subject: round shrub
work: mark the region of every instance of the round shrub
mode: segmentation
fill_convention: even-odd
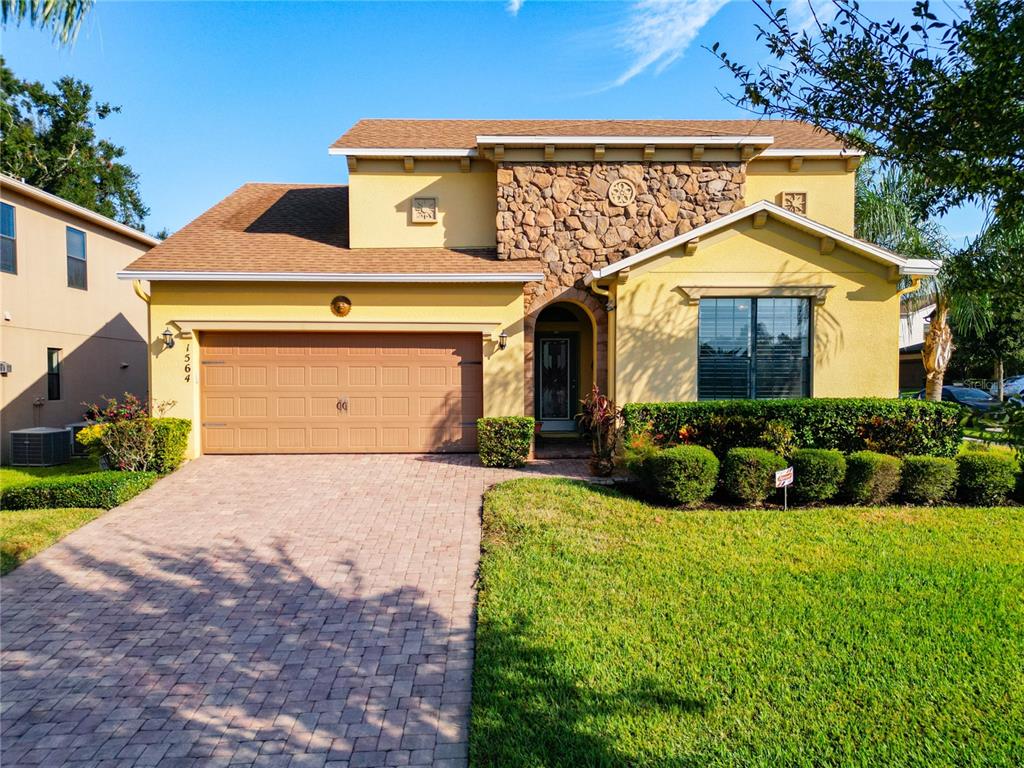
[[[845,477],[846,463],[842,454],[835,450],[806,448],[794,451],[791,458],[791,463],[794,468],[793,498],[798,503],[808,503],[828,501],[837,495]]]
[[[534,420],[530,417],[509,416],[511,417],[486,417],[477,420],[478,440],[478,450],[481,462],[486,467],[516,468],[524,466],[530,453],[534,432]]]
[[[716,486],[719,470],[719,461],[709,449],[700,446],[688,445],[680,445],[662,450],[652,455],[643,462],[643,473],[651,482],[653,492],[663,500],[674,505],[692,505],[700,503],[710,497]]]
[[[843,486],[843,497],[850,502],[856,504],[882,504],[891,498],[899,488],[901,469],[901,461],[896,457],[871,451],[860,451],[846,457],[846,474]]]
[[[900,496],[906,502],[916,504],[934,504],[950,498],[953,492],[957,476],[957,465],[953,459],[931,456],[909,456],[904,458],[901,475]]]
[[[751,505],[761,505],[775,490],[775,472],[786,467],[786,462],[780,455],[763,448],[732,448],[727,453],[722,466],[721,484],[726,494],[741,503]]]
[[[1014,490],[1019,466],[1013,457],[1005,454],[983,451],[968,451],[958,456],[956,460],[958,473],[957,490],[958,499],[965,503],[983,505],[995,505],[1004,503],[1010,493]]]

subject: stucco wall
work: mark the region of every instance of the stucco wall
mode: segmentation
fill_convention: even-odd
[[[855,173],[847,170],[845,160],[828,159],[824,160],[805,159],[798,171],[790,171],[790,160],[765,158],[752,160],[747,166],[747,179],[745,193],[745,204],[749,205],[761,200],[782,204],[779,197],[781,192],[807,192],[807,217],[851,235],[854,228],[854,195]]]
[[[5,463],[9,460],[10,430],[39,426],[60,426],[82,420],[82,401],[92,402],[104,395],[119,396],[127,390],[145,398],[147,387],[147,319],[145,303],[134,294],[131,284],[117,279],[116,273],[147,250],[148,246],[4,188],[0,197],[15,208],[17,243],[17,274],[0,273],[0,358],[13,366],[13,372],[0,378],[0,454]],[[86,233],[87,267],[87,291],[67,287],[65,227],[72,226]],[[59,401],[47,401],[47,347],[62,349],[62,395]]]
[[[324,323],[326,331],[353,329],[352,323],[379,323],[375,330],[388,330],[388,323],[422,323],[422,330],[434,330],[430,325],[461,322],[493,324],[495,338],[503,329],[509,336],[506,350],[499,350],[495,340],[483,338],[484,415],[523,415],[524,401],[524,375],[523,292],[520,284],[473,284],[451,285],[409,284],[294,284],[290,283],[216,284],[155,282],[151,297],[152,341],[160,351],[152,359],[152,389],[154,399],[177,401],[170,414],[194,420],[191,455],[199,454],[200,380],[198,363],[202,332],[189,339],[179,337],[173,349],[163,349],[158,336],[175,321],[235,321],[235,329],[245,329],[256,321]],[[332,297],[343,293],[354,305],[346,319],[335,318],[328,307]],[[191,353],[192,374],[186,382],[185,355]]]
[[[495,167],[487,161],[473,160],[470,172],[461,172],[457,161],[418,160],[414,172],[406,172],[400,160],[360,160],[357,172],[350,173],[349,188],[350,245],[354,248],[403,247],[495,247]],[[433,224],[413,224],[410,217],[412,198],[421,196],[437,198],[439,221]]]
[[[679,286],[712,286],[735,287],[735,296],[750,295],[750,287],[833,285],[823,306],[813,306],[812,396],[821,397],[875,396],[894,397],[899,392],[897,363],[899,303],[896,283],[889,281],[887,267],[837,248],[831,255],[820,255],[818,240],[771,220],[763,229],[754,229],[748,220],[701,243],[692,257],[676,249],[638,269],[634,268],[625,284],[618,286],[615,319],[616,354],[614,361],[615,394],[619,402],[696,400],[697,396],[697,337],[699,304],[687,301]]]

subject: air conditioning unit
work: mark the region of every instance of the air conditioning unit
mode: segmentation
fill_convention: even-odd
[[[71,441],[69,429],[62,428],[38,427],[11,431],[11,464],[18,466],[50,466],[68,462],[71,456]]]
[[[67,429],[70,430],[71,454],[74,457],[81,457],[87,455],[87,451],[85,447],[80,444],[77,440],[77,436],[80,431],[86,427],[91,426],[91,422],[85,421],[81,421],[65,425]]]

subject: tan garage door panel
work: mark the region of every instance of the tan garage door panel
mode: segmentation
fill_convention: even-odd
[[[480,334],[300,333],[252,333],[208,332],[201,336],[202,438],[205,453],[428,452],[476,451],[476,419],[482,415],[482,340]]]

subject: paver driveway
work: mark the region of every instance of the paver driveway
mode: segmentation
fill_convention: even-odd
[[[487,485],[522,473],[482,469],[471,456],[208,456],[191,463],[141,496],[74,533],[2,580],[3,765],[288,765],[292,766],[465,765],[473,642],[473,585],[478,561],[480,496]],[[581,462],[552,462],[531,470],[556,474],[579,474]]]

